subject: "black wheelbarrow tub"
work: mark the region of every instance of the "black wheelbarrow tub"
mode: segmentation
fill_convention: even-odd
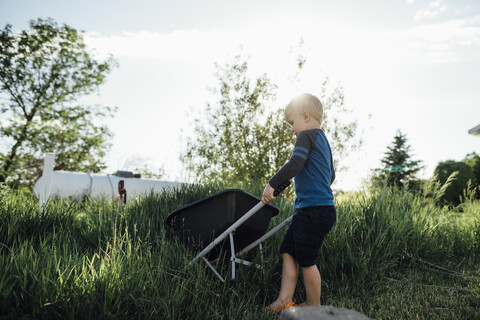
[[[204,248],[227,229],[236,221],[262,200],[239,189],[228,189],[171,212],[166,219],[166,224],[172,228],[178,236],[181,243],[194,250],[200,250]],[[267,230],[269,224],[272,217],[278,214],[279,210],[271,205],[265,205],[257,212],[236,229],[234,236],[235,251],[238,252],[254,241],[261,237]],[[209,258],[214,258],[219,252],[219,250],[215,250],[209,253]],[[229,241],[227,237],[225,245],[229,245]]]

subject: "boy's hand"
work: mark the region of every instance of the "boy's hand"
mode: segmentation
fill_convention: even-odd
[[[262,197],[262,202],[266,204],[273,202],[276,198],[273,194],[274,194],[274,190],[268,183],[264,190]]]

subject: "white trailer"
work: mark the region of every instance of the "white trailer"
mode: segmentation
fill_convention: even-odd
[[[132,172],[124,171],[117,171],[117,175],[105,175],[89,173],[60,171],[53,171],[53,154],[47,154],[45,160],[43,174],[36,182],[34,188],[34,192],[40,199],[40,206],[42,207],[49,197],[71,198],[72,199],[80,200],[86,196],[94,198],[101,198],[109,200],[114,200],[122,197],[124,198],[127,193],[129,198],[152,192],[158,193],[168,188],[178,188],[182,186],[182,183],[176,182],[164,181],[153,179],[143,179],[135,177]]]

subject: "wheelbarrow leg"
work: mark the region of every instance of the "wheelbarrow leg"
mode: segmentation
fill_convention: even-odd
[[[214,273],[220,280],[220,281],[224,283],[226,281],[223,278],[216,270],[211,264],[204,256],[203,259],[204,261],[207,265]]]
[[[231,271],[232,275],[231,280],[233,280],[235,279],[236,267],[235,254],[234,241],[232,233],[230,233],[229,236],[230,240],[231,258]]]
[[[262,271],[263,279],[265,279],[265,268],[263,268],[263,246],[261,242],[259,245],[260,257],[260,261],[262,268],[261,267]]]

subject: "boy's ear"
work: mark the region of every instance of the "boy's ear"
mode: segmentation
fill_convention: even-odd
[[[308,122],[309,121],[311,117],[309,113],[308,112],[304,112],[303,115],[305,122]]]

